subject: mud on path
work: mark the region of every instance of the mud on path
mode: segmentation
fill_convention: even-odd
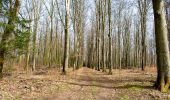
[[[57,69],[47,69],[36,73],[32,75],[27,75],[24,73],[20,73],[9,76],[3,77],[5,78],[0,81],[0,99],[7,100],[156,100],[164,100],[170,99],[170,93],[163,94],[153,88],[152,86],[156,76],[154,72],[143,72],[139,70],[113,70],[113,75],[109,75],[106,73],[104,73],[90,69],[86,68],[82,68],[74,72],[70,70],[66,76],[60,75],[60,72],[57,72]]]

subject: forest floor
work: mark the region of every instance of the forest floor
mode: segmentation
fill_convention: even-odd
[[[170,99],[170,93],[162,93],[156,90],[152,87],[153,83],[156,78],[156,72],[153,67],[153,69],[151,69],[151,68],[143,72],[139,70],[132,70],[134,69],[126,70],[127,69],[121,70],[113,70],[113,75],[109,75],[106,73],[101,72],[83,67],[83,68],[73,72],[70,68],[67,74],[68,75],[62,75],[56,70],[59,70],[55,68],[45,69],[38,69],[37,72],[36,72],[31,75],[27,74],[23,72],[14,72],[11,74],[6,74],[3,79],[0,80],[0,100],[56,100],[166,100]]]

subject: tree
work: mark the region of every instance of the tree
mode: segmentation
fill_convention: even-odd
[[[106,59],[105,55],[106,57],[105,51],[106,53],[105,47],[106,49],[105,42],[105,35],[106,23],[105,25],[106,19],[106,0],[103,0],[102,3],[102,8],[101,6],[102,14],[102,64],[103,72],[106,72],[106,67],[105,69],[106,65],[105,62],[106,64]]]
[[[148,8],[147,0],[138,0],[138,7],[140,15],[140,26],[141,28],[140,27],[141,31],[142,36],[141,34],[142,38],[141,42],[142,46],[142,50],[141,59],[142,57],[141,62],[142,71],[144,71],[144,67],[146,66],[146,58],[147,60],[146,55],[146,32],[147,24],[146,26],[147,16],[148,9],[147,6]]]
[[[66,12],[65,19],[65,28],[64,26],[65,30],[65,34],[64,47],[64,53],[63,68],[62,73],[65,74],[66,74],[66,68],[68,68],[68,64],[69,52],[69,27],[70,23],[69,16],[70,12],[69,14],[70,2],[70,0],[65,0],[65,8]]]
[[[77,69],[79,69],[80,65],[82,65],[83,53],[83,39],[84,27],[83,23],[84,25],[84,17],[85,19],[84,14],[84,1],[80,0],[72,0],[73,10],[73,14],[71,15],[73,15],[72,19],[73,21],[74,37],[74,57],[73,57],[74,59],[73,64],[74,64],[73,66]]]
[[[164,5],[164,0],[152,0],[154,13],[155,23],[155,31],[156,45],[157,61],[157,67],[158,71],[157,80],[155,86],[155,87],[159,89],[163,92],[167,92],[169,88],[170,84],[170,60],[169,62],[170,58],[169,54],[168,39],[168,32],[167,28],[165,12]]]
[[[14,23],[15,24],[17,20],[17,15],[19,8],[20,4],[20,0],[16,0],[13,6],[12,0],[9,0],[9,6],[10,4],[9,10],[5,11],[8,13],[8,21],[5,28],[4,29],[3,36],[2,34],[2,39],[0,45],[0,77],[2,77],[2,73],[5,57],[5,53],[7,52],[7,48],[8,40],[10,36],[13,32],[15,28],[15,27]],[[0,4],[1,2],[2,8],[5,1],[1,1]],[[7,0],[6,2],[8,2]],[[7,17],[6,15],[5,17]]]
[[[29,63],[30,59],[30,39],[31,41],[30,37],[30,33],[29,36],[26,42],[26,56],[25,54],[26,58],[26,63],[24,69],[27,70],[28,70]],[[27,0],[25,5],[27,13],[28,13],[29,19],[30,20],[32,19],[32,15],[31,8],[30,10],[28,6],[30,5],[29,0]],[[29,27],[31,27],[31,23],[29,23]],[[31,30],[30,28],[30,32],[31,34]]]
[[[96,64],[97,64],[96,68],[99,72],[100,71],[101,59],[101,6],[102,4],[101,3],[103,2],[95,0],[96,10],[96,53],[95,51],[96,55]]]
[[[33,62],[32,71],[35,71],[36,63],[36,59],[37,55],[36,57],[37,53],[37,35],[38,31],[39,19],[40,17],[41,5],[40,1],[33,1],[33,5],[32,3],[33,7],[33,14],[35,21],[34,19],[33,32]]]
[[[53,31],[54,23],[54,2],[55,1],[51,0],[50,4],[51,3],[50,5],[50,9],[48,9],[47,4],[46,6],[45,1],[43,1],[47,11],[50,18],[50,38],[49,47],[50,45],[49,49],[49,53],[48,56],[49,54],[48,60],[49,58],[48,65],[50,67],[51,67],[53,62],[53,49],[52,51],[53,47],[53,35],[54,29]]]
[[[111,28],[111,0],[109,0],[108,3],[108,13],[109,27],[109,32],[108,36],[109,40],[109,60],[108,58],[109,66],[108,64],[109,70],[109,74],[112,74],[112,46],[111,41],[112,43],[111,35],[111,31],[112,33]]]

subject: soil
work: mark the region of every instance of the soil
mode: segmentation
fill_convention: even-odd
[[[170,93],[162,93],[152,87],[156,78],[156,72],[154,68],[149,68],[144,71],[145,72],[135,69],[131,69],[127,70],[125,69],[119,70],[117,69],[113,70],[113,75],[109,75],[106,73],[83,67],[78,70],[74,71],[71,70],[73,69],[69,69],[66,75],[61,75],[57,68],[51,68],[39,69],[34,73],[26,73],[23,71],[17,71],[10,74],[6,74],[3,79],[0,80],[0,100],[56,100],[166,100],[170,99]]]

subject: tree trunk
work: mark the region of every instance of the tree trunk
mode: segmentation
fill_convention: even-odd
[[[2,73],[4,61],[4,52],[3,50],[2,52],[0,48],[0,77],[1,79],[3,75]]]
[[[156,88],[160,89],[163,92],[167,92],[169,88],[170,84],[170,68],[169,55],[168,38],[168,33],[166,21],[164,6],[164,1],[162,0],[152,0],[154,13],[155,23],[155,28],[156,44],[157,61],[157,66],[158,72],[156,84],[155,83]]]
[[[10,27],[5,27],[4,32],[3,36],[2,34],[2,39],[0,45],[1,46],[0,49],[0,75],[1,79],[3,75],[2,72],[4,63],[5,53],[7,50],[6,46],[7,44],[8,39],[10,35],[15,28],[16,27],[8,28]],[[19,9],[20,4],[20,0],[16,0],[14,6],[10,3],[9,16],[8,22],[7,25],[12,25],[13,27],[13,22],[15,22],[16,21],[17,13]]]
[[[70,0],[65,0],[65,7],[66,11],[65,20],[65,41],[64,45],[65,43],[64,51],[64,55],[63,68],[62,73],[65,74],[66,74],[66,68],[68,68],[68,63],[69,49],[69,10],[70,6],[69,8],[70,4]]]
[[[108,13],[109,27],[109,32],[108,36],[109,40],[109,55],[107,56],[109,56],[108,60],[109,64],[108,63],[109,70],[109,74],[112,74],[112,46],[111,42],[112,44],[111,33],[111,0],[109,0],[108,3]],[[116,59],[115,58],[115,60],[116,60]]]
[[[105,26],[106,18],[106,0],[102,1],[102,34],[103,32],[102,37],[102,46],[103,44],[102,49],[102,64],[103,72],[106,72],[106,60],[105,47],[106,49],[105,42],[105,30],[106,24]]]

